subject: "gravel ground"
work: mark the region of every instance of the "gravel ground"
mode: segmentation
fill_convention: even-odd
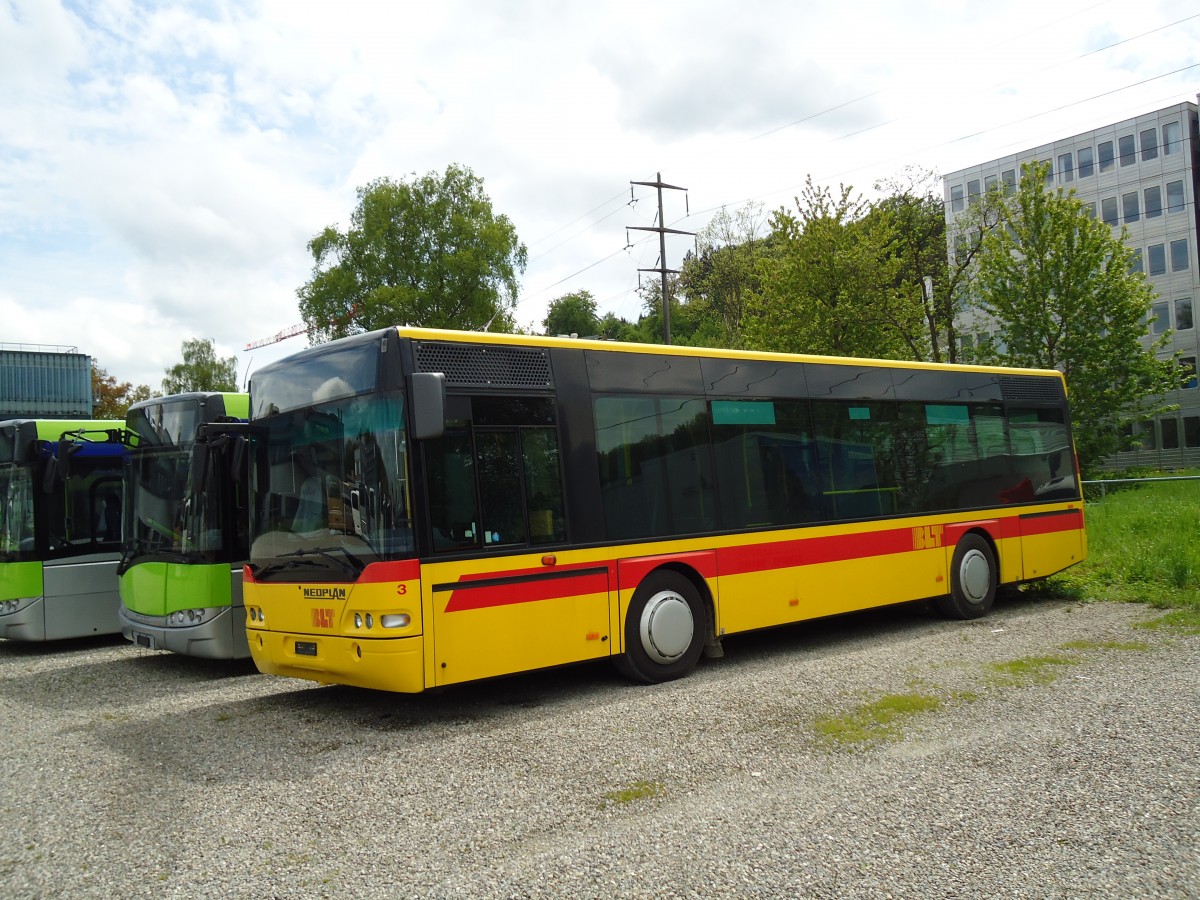
[[[913,605],[726,639],[724,659],[708,660],[688,679],[655,687],[628,686],[607,665],[574,667],[408,697],[261,676],[248,664],[222,664],[139,650],[120,640],[31,646],[0,641],[0,710],[6,725],[0,760],[0,894],[6,897],[980,897],[1200,897],[1200,637],[1132,627],[1154,613],[1139,606],[1016,599],[979,622],[946,622]],[[823,742],[813,723],[891,694],[936,696],[941,706],[906,718],[892,740],[866,745]]]

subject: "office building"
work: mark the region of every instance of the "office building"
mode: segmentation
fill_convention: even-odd
[[[1119,233],[1123,225],[1138,268],[1146,274],[1156,296],[1147,312],[1150,333],[1146,344],[1170,330],[1172,336],[1161,355],[1164,359],[1176,354],[1194,370],[1200,354],[1196,305],[1200,297],[1200,259],[1198,255],[1197,174],[1200,169],[1200,137],[1196,103],[1184,102],[948,174],[944,179],[948,236],[956,219],[993,187],[1015,190],[1023,165],[1034,161],[1051,165],[1048,186],[1072,189],[1089,211]],[[1194,378],[1187,387],[1165,398],[1179,409],[1159,417],[1138,433],[1140,448],[1119,454],[1108,462],[1110,467],[1155,466],[1169,469],[1181,466],[1200,466],[1200,391]],[[987,322],[967,316],[958,324],[968,345],[988,332]]]

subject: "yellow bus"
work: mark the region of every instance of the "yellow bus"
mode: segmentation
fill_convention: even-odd
[[[251,542],[244,589],[250,655],[264,673],[405,693],[564,664],[610,657],[632,680],[653,683],[684,676],[705,656],[721,655],[724,635],[928,597],[951,618],[986,616],[999,587],[1046,577],[1082,560],[1086,552],[1083,505],[1062,375],[1056,372],[802,356],[389,327],[314,347],[260,369],[251,377]]]

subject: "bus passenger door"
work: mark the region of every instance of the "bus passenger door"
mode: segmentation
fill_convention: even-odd
[[[610,654],[609,607],[609,567],[603,563],[556,561],[555,565],[542,564],[540,556],[438,563],[424,567],[423,573],[433,612],[432,644],[433,684],[443,685],[604,657]]]
[[[431,544],[435,559],[422,567],[427,609],[432,613],[432,652],[427,655],[427,683],[442,685],[602,657],[610,654],[609,594],[610,570],[601,553],[565,550],[566,530],[557,432],[549,403],[531,399],[473,398],[470,418],[449,416],[444,436],[424,442]]]

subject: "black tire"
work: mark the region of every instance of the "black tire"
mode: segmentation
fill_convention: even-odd
[[[998,582],[998,569],[995,556],[989,543],[978,534],[970,533],[959,540],[953,555],[950,574],[951,588],[950,594],[937,599],[938,610],[948,618],[973,619],[985,616],[990,612],[996,597]]]
[[[687,674],[696,666],[705,642],[708,618],[705,606],[692,582],[678,572],[663,570],[650,574],[636,590],[625,617],[625,653],[613,658],[618,670],[630,680],[645,683],[658,683],[679,678]]]

